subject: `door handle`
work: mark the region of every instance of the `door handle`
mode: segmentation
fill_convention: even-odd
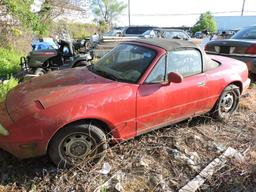
[[[205,81],[200,81],[202,82],[199,82],[196,84],[200,87],[205,86]]]

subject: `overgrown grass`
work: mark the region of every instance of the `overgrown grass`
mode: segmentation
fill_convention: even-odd
[[[9,49],[5,48],[0,48],[0,77],[7,80],[4,81],[0,83],[0,102],[4,101],[6,96],[8,92],[18,84],[18,80],[12,77],[12,75],[20,69],[19,62],[20,64],[20,58],[22,55],[14,50],[10,48]]]
[[[14,73],[20,69],[19,62],[20,64],[20,57],[23,55],[19,53],[12,49],[0,48],[0,77],[5,77],[5,78],[9,76]]]
[[[8,80],[5,80],[0,86],[0,102],[4,101],[8,92],[12,89],[18,85],[18,80],[12,77]]]

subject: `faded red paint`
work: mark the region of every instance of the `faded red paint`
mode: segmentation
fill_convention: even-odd
[[[138,84],[131,84],[109,80],[95,74],[84,68],[66,69],[68,70],[58,71],[42,76],[21,84],[16,88],[10,92],[5,103],[0,105],[0,122],[9,132],[9,136],[0,136],[0,147],[20,158],[25,158],[43,155],[47,152],[47,147],[50,140],[59,129],[68,124],[75,121],[85,119],[96,119],[101,121],[108,125],[111,130],[113,138],[118,141],[129,139],[147,131],[197,115],[207,112],[212,109],[223,89],[229,84],[233,82],[240,83],[245,90],[249,85],[247,65],[239,61],[217,56],[212,57],[221,62],[221,66],[215,69],[202,73],[202,74],[184,78],[182,83],[166,85],[156,84],[143,84],[146,78],[160,57],[167,53],[164,49],[150,45],[139,43],[142,45],[156,50],[157,54],[152,63],[141,78]],[[200,81],[205,81],[205,86],[197,86]]]

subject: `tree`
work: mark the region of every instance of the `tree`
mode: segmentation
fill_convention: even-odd
[[[217,31],[217,27],[216,22],[214,18],[211,14],[210,12],[206,12],[206,13],[201,14],[199,18],[199,19],[193,27],[192,30],[193,34],[194,33],[198,31],[201,31],[206,30],[211,33],[213,33]]]
[[[7,16],[9,13],[13,18],[14,21],[15,19],[20,22],[20,24],[24,26],[26,28],[32,28],[34,32],[35,31],[40,30],[41,26],[40,27],[39,19],[37,15],[31,11],[31,6],[34,2],[34,0],[2,0],[0,4],[6,8],[6,12]]]
[[[126,9],[127,6],[128,5],[122,2],[118,2],[117,0],[92,0],[92,10],[95,16],[98,23],[103,23],[107,24],[112,25],[114,20],[121,14],[124,9]]]
[[[16,43],[18,38],[19,38],[24,35],[27,38],[29,38],[32,31],[37,33],[41,33],[44,28],[40,23],[38,15],[32,12],[31,9],[31,5],[35,2],[32,0],[0,0],[0,34],[0,42],[2,47],[13,47]]]
[[[39,12],[38,13],[40,19],[40,23],[41,23],[45,26],[50,26],[54,20],[61,16],[65,15],[67,13],[71,14],[69,13],[75,12],[73,13],[77,16],[78,13],[85,14],[86,14],[87,5],[89,4],[88,0],[44,0],[44,1]]]
[[[38,13],[42,19],[41,20],[43,23],[48,22],[53,20],[60,16],[65,14],[67,11],[70,12],[78,12],[84,14],[86,14],[87,5],[89,4],[88,0],[44,0],[43,5],[42,3],[41,9]]]

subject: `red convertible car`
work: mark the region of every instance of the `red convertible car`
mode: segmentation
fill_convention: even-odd
[[[56,165],[72,165],[82,160],[90,162],[96,162],[103,158],[109,140],[118,142],[126,140],[154,129],[178,122],[187,118],[210,112],[216,119],[222,119],[231,114],[237,109],[240,96],[249,85],[248,70],[243,62],[229,58],[218,56],[208,56],[191,42],[178,40],[152,39],[148,40],[137,40],[120,44],[95,64],[87,67],[70,69],[50,73],[30,80],[19,85],[8,94],[5,102],[0,104],[0,147],[19,158],[28,158],[47,154]]]

